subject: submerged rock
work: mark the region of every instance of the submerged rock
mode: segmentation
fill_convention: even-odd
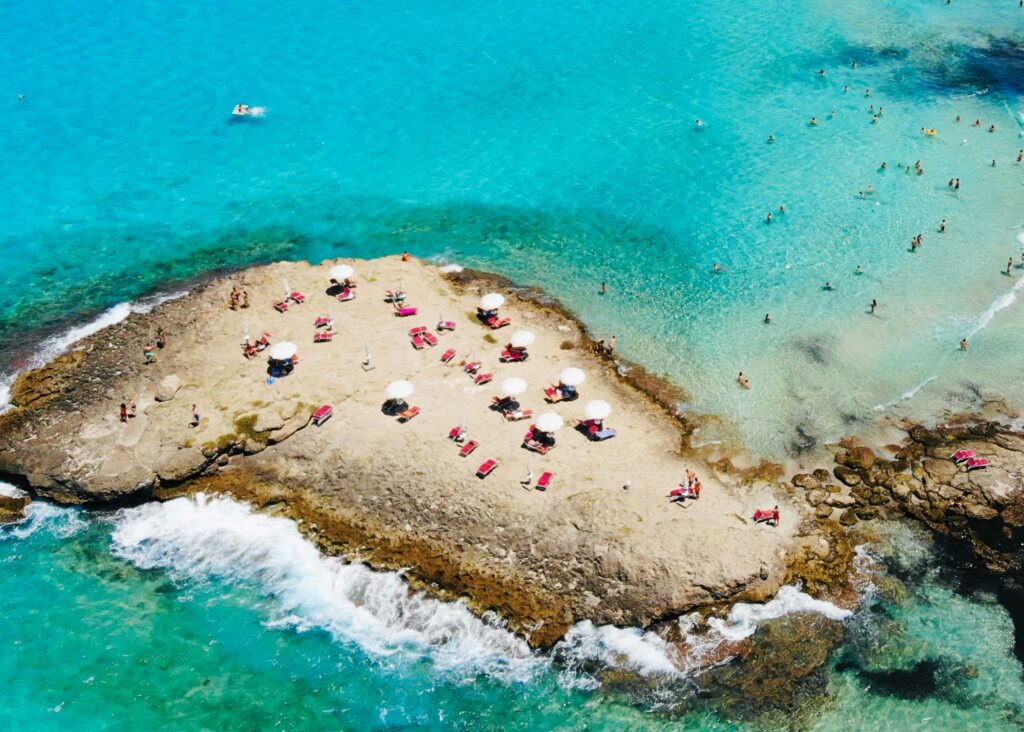
[[[8,495],[0,493],[0,523],[9,523],[19,521],[25,517],[25,509],[31,502],[31,498],[26,494],[15,496]]]

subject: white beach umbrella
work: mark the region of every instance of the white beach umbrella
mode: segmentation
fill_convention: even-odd
[[[521,394],[527,390],[528,386],[527,382],[523,379],[519,377],[511,377],[503,380],[500,385],[502,394],[508,396],[515,396]]]
[[[513,333],[509,341],[512,346],[516,348],[523,348],[532,344],[535,340],[535,334],[529,331],[524,330]]]
[[[499,293],[489,293],[482,296],[479,302],[480,309],[487,310],[493,310],[499,308],[504,304],[505,300],[504,296]]]
[[[269,357],[274,360],[288,360],[295,356],[298,352],[298,348],[296,344],[288,341],[282,341],[271,346],[269,353]]]
[[[560,382],[568,386],[577,386],[585,382],[586,378],[586,374],[581,369],[574,367],[570,367],[562,370],[560,377]]]
[[[397,380],[387,385],[386,390],[387,397],[391,399],[403,399],[409,396],[414,392],[415,388],[411,382],[404,380]]]
[[[546,412],[539,417],[535,422],[537,429],[543,432],[550,433],[557,431],[564,425],[564,421],[562,417],[556,413],[552,412]]]
[[[608,417],[612,411],[612,407],[608,402],[601,400],[595,400],[587,403],[585,407],[585,414],[588,419],[602,420]]]
[[[330,278],[341,282],[351,277],[354,273],[354,269],[351,265],[343,264],[338,264],[331,268],[330,273]]]

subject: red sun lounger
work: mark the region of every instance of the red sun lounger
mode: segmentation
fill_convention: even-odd
[[[448,439],[452,440],[456,442],[461,442],[465,435],[466,431],[459,425],[457,425],[450,430],[448,434]]]
[[[411,420],[420,413],[420,409],[417,405],[402,412],[398,415],[398,421],[403,422],[407,422]]]
[[[478,441],[474,440],[470,440],[462,446],[459,453],[461,457],[466,457],[470,455],[479,445]]]
[[[669,497],[696,497],[695,491],[692,487],[684,486],[681,485],[669,492]]]
[[[341,302],[345,302],[349,301],[354,300],[356,296],[354,291],[350,288],[344,288],[340,294],[338,294],[337,299]]]
[[[477,385],[484,385],[488,383],[493,380],[494,376],[492,373],[486,373],[477,375],[474,380]]]
[[[990,459],[977,457],[975,458],[971,458],[966,461],[966,467],[967,471],[971,471],[985,468],[991,465]]]
[[[425,347],[425,342],[421,335],[413,335],[411,340],[413,347],[417,350],[421,350]]]
[[[302,293],[296,291],[290,292],[289,298],[296,304],[301,304],[305,302],[306,298]]]
[[[482,366],[482,362],[478,361],[474,361],[467,364],[464,368],[465,371],[470,374],[476,374]]]
[[[958,450],[949,458],[955,462],[961,463],[977,456],[974,450],[965,449],[963,450]]]
[[[437,345],[439,341],[438,340],[437,336],[432,333],[428,331],[422,334],[422,337],[425,342],[432,347]]]
[[[418,309],[415,307],[395,307],[395,313],[396,317],[405,317],[414,316],[418,313]]]
[[[440,360],[444,363],[449,363],[453,359],[456,354],[455,349],[447,349],[442,355]]]
[[[333,326],[333,320],[329,317],[324,316],[320,316],[315,319],[314,323],[314,327],[320,329],[318,328],[331,329]]]
[[[315,333],[313,339],[314,343],[331,342],[333,337],[336,335],[336,332],[328,331]]]
[[[333,407],[326,404],[317,409],[312,418],[313,424],[319,426],[328,420],[333,414]]]
[[[542,491],[546,490],[549,486],[553,475],[551,472],[543,472],[536,484],[536,489]]]
[[[281,313],[283,313],[287,311],[289,307],[289,302],[286,300],[279,302],[274,305],[274,309]]]
[[[752,518],[756,522],[769,521],[773,519],[773,510],[755,510]]]
[[[438,322],[436,329],[438,332],[447,331],[454,331],[456,327],[455,321],[442,321],[444,320]]]
[[[497,467],[497,461],[492,458],[487,460],[479,466],[476,476],[482,479],[485,478]]]
[[[507,326],[511,324],[511,318],[509,317],[502,318],[492,317],[487,321],[491,329],[495,330]]]
[[[418,326],[409,330],[409,335],[410,337],[418,335],[422,335],[424,333],[429,329],[425,326]]]

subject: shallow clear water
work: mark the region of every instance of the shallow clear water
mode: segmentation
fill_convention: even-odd
[[[131,298],[163,282],[220,267],[284,257],[370,256],[402,250],[493,268],[555,292],[604,335],[617,334],[623,353],[670,375],[693,393],[693,409],[728,415],[754,450],[778,457],[802,442],[832,439],[864,426],[896,401],[899,412],[927,416],[948,405],[975,407],[981,394],[1003,394],[1024,405],[1024,382],[1007,378],[1024,325],[1020,305],[1010,301],[979,331],[986,313],[1020,281],[998,273],[1022,247],[1024,166],[1014,162],[1021,139],[1024,13],[1005,0],[939,5],[921,0],[822,2],[601,4],[500,2],[469,8],[462,4],[225,2],[200,10],[152,0],[129,7],[63,0],[54,4],[8,3],[0,67],[5,89],[0,107],[5,262],[0,312],[9,357],[14,332]],[[238,100],[268,108],[264,118],[231,125],[229,111]],[[919,178],[896,167],[920,159],[927,173]],[[735,374],[749,373],[754,390],[737,390]],[[994,135],[969,124],[977,117],[999,126]],[[783,203],[788,210],[768,226],[764,215]],[[926,234],[921,251],[907,251],[917,232]],[[968,354],[955,350],[964,335],[972,338]],[[604,299],[596,293],[603,279],[613,291]],[[875,318],[866,312],[872,297],[881,303]],[[959,193],[945,184],[953,176],[963,179]],[[873,125],[870,104],[885,110]]]

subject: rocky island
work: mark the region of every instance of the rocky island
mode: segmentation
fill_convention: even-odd
[[[275,264],[234,273],[94,334],[46,366],[21,374],[13,389],[13,407],[0,417],[0,473],[36,495],[63,503],[115,506],[197,492],[225,492],[293,517],[323,550],[384,568],[403,568],[414,585],[446,598],[463,597],[476,612],[495,612],[536,645],[551,645],[577,620],[642,626],[704,606],[770,597],[788,577],[803,542],[797,527],[816,510],[783,484],[710,465],[683,450],[687,432],[650,377],[605,353],[595,353],[585,328],[556,304],[501,279],[470,272],[447,274],[430,264],[395,257],[349,263],[355,268],[355,297],[341,301],[328,273],[337,262]],[[522,448],[531,420],[509,421],[491,405],[506,377],[521,377],[529,387],[516,399],[535,416],[550,410],[565,420],[555,449],[541,455]],[[292,373],[268,378],[267,351],[247,360],[241,346],[265,336],[270,343],[292,342],[299,347]],[[609,403],[615,438],[596,442],[574,428],[591,399]],[[386,386],[405,379],[416,388],[408,402],[420,411],[409,421],[382,413]],[[579,400],[545,404],[545,392],[568,366],[585,372]],[[502,292],[511,326],[495,330],[476,316],[481,293]],[[532,332],[528,361],[504,363],[499,359],[512,332]],[[704,485],[699,499],[672,503],[667,495],[684,480],[690,468]],[[783,519],[778,527],[752,521],[754,511],[779,505]],[[467,457],[448,434],[457,425],[479,446]],[[416,315],[401,316],[387,294],[400,289]],[[476,360],[494,380],[480,385],[464,366]],[[333,321],[332,335],[314,344],[318,317]],[[333,407],[333,417],[318,427],[310,419],[323,404]],[[249,308],[228,307],[234,288],[246,291]],[[410,330],[431,332],[437,345],[413,342]],[[495,471],[481,479],[477,468],[494,459]],[[120,403],[135,404],[134,415],[121,419]],[[536,489],[541,473],[551,473],[548,490]],[[165,334],[166,347],[153,347],[158,332]],[[440,321],[451,321],[455,329],[435,330]],[[287,308],[274,307],[298,292]]]

